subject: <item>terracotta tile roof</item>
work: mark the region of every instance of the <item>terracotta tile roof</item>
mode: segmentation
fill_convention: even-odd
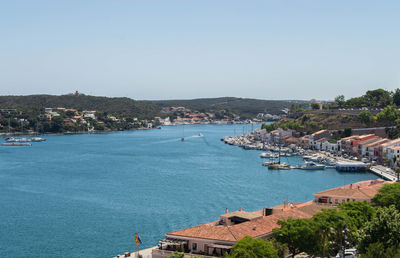
[[[370,138],[372,139],[363,140],[359,142],[359,145],[369,144],[377,142],[381,140],[382,138],[375,136],[377,137]]]
[[[384,147],[390,146],[395,144],[400,143],[400,138],[394,140],[392,140],[382,145]]]
[[[213,222],[180,230],[166,234],[167,236],[174,237],[180,236],[182,237],[206,239],[218,241],[235,242],[246,236],[257,237],[271,234],[274,228],[279,227],[278,222],[280,220],[286,220],[290,218],[311,218],[316,213],[320,211],[323,207],[312,202],[306,202],[308,203],[297,204],[293,203],[293,207],[284,208],[283,205],[273,207],[273,215],[259,217],[246,222],[230,226],[218,225],[218,221]]]
[[[400,149],[400,146],[392,146],[387,149],[395,150]]]
[[[381,144],[385,143],[389,141],[389,140],[385,138],[383,139],[382,139],[378,141],[367,144],[365,147],[373,147],[378,145]]]
[[[386,183],[391,183],[381,180],[367,180],[369,181],[364,181],[344,186],[319,192],[314,194],[315,195],[321,196],[321,195],[325,196],[341,198],[353,198],[370,199],[375,196],[379,189]]]
[[[238,217],[247,219],[249,220],[257,218],[261,216],[262,215],[254,213],[243,211],[233,211],[235,212],[226,213],[220,216],[222,218]]]
[[[316,132],[312,134],[311,135],[311,136],[315,136],[320,134],[328,132],[327,130],[321,130]]]

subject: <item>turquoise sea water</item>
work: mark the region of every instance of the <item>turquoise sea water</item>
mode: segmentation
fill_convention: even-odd
[[[161,130],[131,131],[102,134],[60,136],[47,136],[47,142],[36,143],[31,147],[0,147],[0,257],[111,257],[134,249],[134,233],[139,232],[143,243],[142,248],[154,246],[168,232],[214,220],[228,208],[236,211],[241,205],[244,210],[255,210],[279,204],[285,200],[301,202],[311,200],[314,192],[358,181],[377,178],[371,173],[339,173],[332,169],[321,171],[303,171],[299,170],[271,171],[261,166],[260,151],[247,151],[237,147],[226,145],[219,138],[237,132],[248,131],[251,127],[240,125],[203,125],[179,127],[165,127]],[[298,158],[288,158],[291,165],[302,161]],[[184,142],[179,141],[183,133],[189,138]],[[201,132],[205,137],[196,137]]]

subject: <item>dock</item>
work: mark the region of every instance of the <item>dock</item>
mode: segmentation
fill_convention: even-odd
[[[372,166],[370,169],[371,172],[387,180],[392,181],[397,181],[397,176],[395,172],[391,169],[380,165],[376,166]]]
[[[154,246],[154,247],[149,248],[134,252],[125,252],[124,254],[115,256],[115,258],[138,258],[139,256],[139,255],[144,258],[152,258],[152,252],[153,250],[158,248],[158,246]]]

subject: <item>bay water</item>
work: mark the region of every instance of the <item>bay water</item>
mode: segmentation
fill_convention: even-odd
[[[280,204],[286,200],[300,202],[312,200],[312,193],[354,182],[378,178],[370,173],[340,173],[333,169],[318,171],[289,170],[281,171],[271,171],[261,166],[260,151],[244,150],[238,147],[227,145],[220,141],[221,137],[249,131],[250,125],[192,125],[164,127],[160,130],[127,131],[104,134],[94,134],[47,136],[47,142],[35,143],[30,147],[0,147],[0,257],[111,257],[134,249],[134,233],[138,232],[143,243],[140,248],[153,247],[168,232],[216,220],[225,209],[238,210],[241,206],[244,210],[252,211]],[[283,160],[293,165],[303,162],[299,157],[290,157]],[[185,135],[185,142],[180,140]]]

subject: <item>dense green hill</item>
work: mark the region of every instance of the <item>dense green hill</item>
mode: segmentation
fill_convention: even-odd
[[[74,108],[80,110],[97,110],[106,111],[113,113],[125,114],[139,117],[140,118],[149,118],[153,117],[159,113],[159,109],[157,106],[141,101],[136,101],[129,98],[115,98],[101,97],[82,95],[63,95],[59,96],[49,95],[29,95],[27,96],[0,96],[0,107],[5,107],[9,108],[16,107],[23,107],[28,108],[39,107],[43,108],[48,107],[54,108],[57,107]]]
[[[273,114],[278,114],[282,113],[282,109],[290,107],[290,105],[295,104],[305,104],[305,101],[276,100],[268,100],[252,99],[244,98],[224,97],[219,98],[208,98],[185,100],[169,100],[147,101],[160,107],[173,106],[183,106],[187,108],[203,111],[217,111],[223,109],[228,110],[228,109],[237,114],[245,114],[253,116],[259,114],[257,113],[265,112]]]
[[[187,100],[169,100],[147,101],[139,101],[128,98],[113,98],[92,96],[82,95],[63,95],[59,96],[51,95],[4,96],[0,96],[0,107],[5,108],[21,107],[28,108],[60,107],[73,108],[80,110],[96,110],[107,111],[113,113],[125,114],[135,116],[141,118],[152,118],[160,113],[161,107],[172,106],[183,106],[190,109],[205,112],[216,112],[222,110],[229,110],[236,114],[245,115],[253,117],[261,112],[267,112],[273,114],[277,114],[282,113],[282,109],[286,108],[295,103],[305,104],[304,101],[261,100],[257,99],[236,98],[230,97],[197,99]]]

